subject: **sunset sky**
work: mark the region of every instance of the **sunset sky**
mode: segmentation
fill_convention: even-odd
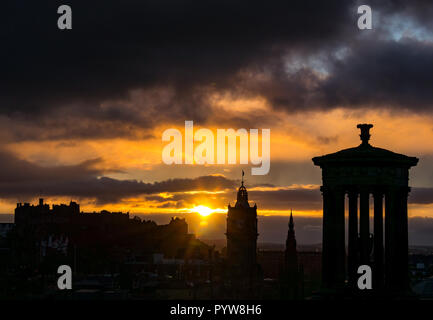
[[[354,1],[307,1],[283,2],[225,1],[203,1],[123,1],[120,6],[108,1],[97,1],[91,7],[80,1],[67,1],[73,12],[73,30],[57,30],[57,3],[36,2],[23,4],[19,1],[2,10],[0,100],[0,213],[12,213],[17,202],[33,202],[41,196],[49,202],[79,202],[83,211],[114,210],[142,214],[196,214],[196,206],[206,206],[214,213],[224,213],[228,203],[234,203],[243,168],[251,202],[257,203],[259,215],[287,215],[293,208],[297,216],[321,217],[322,200],[320,195],[321,171],[311,161],[312,157],[359,145],[358,123],[373,123],[371,145],[420,158],[418,166],[410,170],[409,217],[433,217],[433,19],[433,5],[425,1],[369,1],[373,14],[373,30],[357,29],[357,8],[361,3]],[[177,128],[183,132],[185,120],[194,120],[194,129],[271,129],[271,164],[269,175],[251,176],[250,165],[167,165],[162,162],[162,134],[165,129]]]

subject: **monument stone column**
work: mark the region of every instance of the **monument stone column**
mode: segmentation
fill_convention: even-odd
[[[408,256],[408,222],[407,199],[410,188],[406,187],[402,187],[396,190],[395,206],[394,225],[395,239],[393,239],[395,243],[393,254],[392,266],[389,266],[394,269],[391,287],[399,292],[405,292],[409,290],[409,279]]]
[[[383,287],[383,259],[384,261],[383,252],[383,193],[380,189],[375,191],[373,195],[374,197],[374,263],[373,282],[375,288],[380,289]]]
[[[345,235],[345,192],[341,187],[337,187],[334,191],[335,213],[335,221],[336,225],[335,229],[336,245],[335,243],[336,251],[336,288],[344,288],[344,284],[346,279],[346,258]]]
[[[360,195],[360,240],[361,246],[360,259],[360,263],[364,265],[368,265],[370,258],[370,240],[369,217],[369,193],[367,189],[363,188],[362,187]]]

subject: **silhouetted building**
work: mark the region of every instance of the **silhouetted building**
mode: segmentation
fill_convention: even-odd
[[[75,202],[71,201],[69,205],[62,204],[60,205],[53,205],[51,210],[49,205],[44,203],[44,200],[40,197],[38,205],[31,205],[28,203],[17,203],[17,207],[15,209],[15,224],[20,227],[28,226],[33,228],[35,225],[39,225],[51,223],[65,223],[70,222],[72,218],[80,213],[80,206]]]
[[[283,298],[294,299],[302,299],[302,286],[303,282],[302,267],[298,265],[298,259],[294,226],[293,216],[291,212],[287,237],[286,241],[286,245],[284,255],[284,262],[281,275],[281,293]]]
[[[374,126],[370,124],[360,124],[362,144],[357,147],[343,150],[335,153],[313,158],[314,164],[321,167],[323,183],[321,189],[323,196],[323,244],[322,267],[322,291],[332,294],[340,292],[344,289],[346,277],[349,281],[349,286],[356,291],[358,265],[370,265],[373,270],[373,290],[375,294],[385,289],[389,294],[404,295],[409,291],[408,248],[408,216],[407,207],[409,168],[417,164],[418,159],[371,146],[368,142],[370,138],[369,130]],[[345,197],[347,193],[349,200],[348,257],[348,274],[346,275],[345,224]],[[370,235],[369,216],[369,199],[371,193],[374,199],[374,234]],[[385,240],[383,234],[383,200],[385,196]],[[360,212],[358,219],[358,196]]]
[[[188,233],[188,226],[185,219],[174,218],[166,225],[158,225],[152,221],[146,221],[136,217],[130,219],[129,213],[103,211],[89,213],[81,212],[78,204],[71,201],[69,205],[62,204],[49,206],[40,199],[38,205],[22,204],[18,202],[15,212],[15,224],[12,231],[14,251],[17,257],[22,257],[22,263],[28,265],[36,265],[50,260],[52,256],[56,256],[66,264],[73,265],[74,271],[100,273],[118,270],[125,261],[134,261],[144,256],[157,253],[162,255],[166,261],[173,259],[187,260],[189,266],[197,265],[194,261],[207,259],[209,246],[196,239],[194,235]]]
[[[256,281],[259,276],[259,267],[257,263],[257,205],[250,206],[248,200],[248,194],[242,178],[242,183],[238,191],[236,203],[234,207],[228,205],[227,226],[227,263],[229,270],[230,277],[233,282],[238,282],[239,285],[246,284],[250,287],[254,286]]]
[[[286,242],[284,267],[286,271],[297,271],[298,267],[297,255],[296,242],[294,227],[293,217],[292,212],[291,212],[287,237]]]

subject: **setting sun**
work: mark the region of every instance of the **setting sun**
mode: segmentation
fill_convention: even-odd
[[[200,205],[193,208],[192,207],[192,211],[197,213],[201,215],[202,216],[208,216],[214,211],[208,207],[201,205]]]

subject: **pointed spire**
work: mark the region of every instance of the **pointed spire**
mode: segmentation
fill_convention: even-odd
[[[244,186],[244,170],[242,170],[242,186]]]
[[[294,227],[293,214],[291,209],[291,212],[289,222],[289,226],[287,234],[286,245],[286,259],[288,259],[290,255],[292,260],[292,258],[296,259],[296,240]]]
[[[292,208],[291,211],[289,222],[289,231],[294,231],[294,224],[292,212]]]

